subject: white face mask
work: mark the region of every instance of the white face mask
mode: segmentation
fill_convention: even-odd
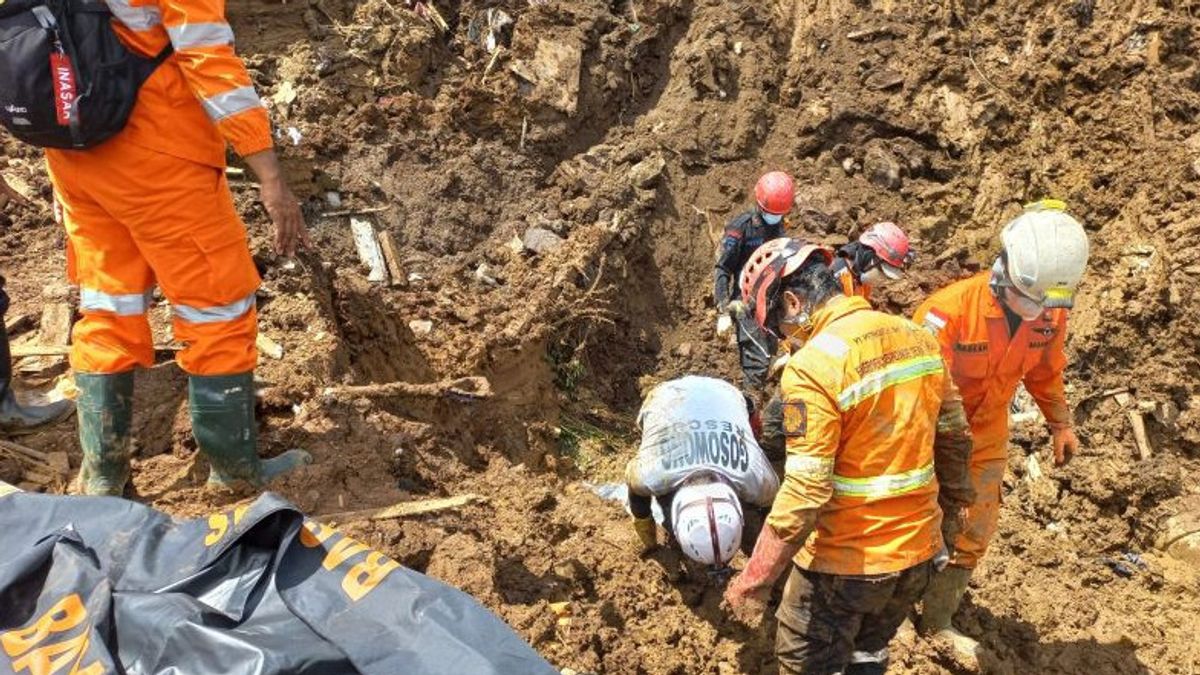
[[[862,274],[860,279],[863,284],[873,285],[877,285],[885,283],[888,281],[888,277],[885,275],[880,267],[876,266],[871,268]]]
[[[783,214],[774,214],[763,212],[762,217],[765,223],[772,225],[779,224],[783,218]]]
[[[1009,309],[1026,321],[1031,321],[1040,317],[1044,311],[1043,305],[1025,296],[1011,288],[1006,288],[1004,294],[1004,302]]]

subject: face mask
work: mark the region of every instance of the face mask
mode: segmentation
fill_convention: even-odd
[[[1005,290],[1004,297],[1006,306],[1025,321],[1031,321],[1036,319],[1041,316],[1044,310],[1041,304],[1029,298],[1010,288]]]
[[[783,338],[787,340],[791,344],[793,348],[800,348],[807,342],[812,330],[811,322],[807,313],[804,313],[790,318],[785,318],[780,321],[780,331]]]
[[[764,222],[771,225],[776,225],[780,223],[783,218],[783,214],[773,214],[764,212],[762,215]]]
[[[887,282],[888,278],[883,272],[881,268],[876,266],[869,269],[861,275],[861,281],[863,284],[876,285]]]

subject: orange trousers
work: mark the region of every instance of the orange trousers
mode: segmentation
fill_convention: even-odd
[[[1007,467],[1008,437],[1005,419],[1005,431],[999,435],[992,433],[985,434],[973,432],[974,446],[970,460],[970,479],[976,494],[975,500],[967,509],[965,525],[956,538],[950,564],[970,569],[975,568],[987,549],[997,529],[1001,502],[1003,478]]]
[[[192,375],[227,375],[252,371],[257,363],[255,291],[261,281],[249,251],[245,227],[236,212],[223,170],[142,148],[118,136],[99,146],[85,151],[46,150],[48,166],[68,237],[68,277],[80,286],[81,319],[75,324],[70,361],[76,372],[101,374],[122,372],[154,363],[153,340],[147,316],[154,286],[158,284],[172,305],[174,337],[186,346],[176,357],[181,369]]]

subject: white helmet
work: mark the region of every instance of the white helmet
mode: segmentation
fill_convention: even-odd
[[[743,527],[743,516],[740,502],[734,490],[726,483],[715,478],[711,481],[686,485],[677,491],[672,502],[672,524],[676,538],[685,554],[694,561],[715,566],[723,566],[731,560],[740,545]]]
[[[1064,203],[1057,200],[1045,199],[1025,206],[1025,211],[1007,224],[1000,235],[1007,262],[1006,273],[1009,281],[1018,291],[1047,308],[1069,308],[1073,306],[1075,289],[1084,272],[1088,257],[1088,238],[1080,222],[1066,212]]]

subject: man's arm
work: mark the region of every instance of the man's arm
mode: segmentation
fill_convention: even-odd
[[[268,115],[241,58],[234,52],[234,34],[226,19],[224,0],[164,0],[161,6],[163,24],[167,31],[179,66],[187,83],[209,117],[226,140],[246,161],[259,180],[261,187],[261,199],[275,227],[275,248],[278,253],[291,256],[298,246],[310,244],[298,201],[284,181],[274,150]]]
[[[1067,363],[1065,352],[1065,340],[1067,329],[1065,311],[1060,311],[1059,318],[1054,323],[1055,334],[1049,337],[1042,358],[1035,367],[1026,374],[1023,381],[1027,390],[1035,400],[1047,421],[1052,433],[1056,464],[1064,464],[1077,450],[1078,442],[1073,430],[1073,419],[1066,399],[1063,374]]]
[[[718,311],[723,314],[729,302],[738,299],[739,290],[738,286],[739,280],[735,278],[741,261],[745,224],[748,219],[745,213],[738,216],[726,226],[715,265],[714,300]]]
[[[976,497],[971,483],[969,470],[973,441],[960,394],[948,372],[944,379],[945,385],[934,438],[934,454],[935,470],[939,486],[939,502],[948,517],[954,517],[958,510],[971,504]]]
[[[725,597],[735,608],[747,599],[761,601],[812,533],[819,511],[833,495],[833,475],[836,453],[840,443],[841,419],[836,403],[809,375],[795,367],[789,367],[783,379],[784,403],[783,419],[788,453],[783,481],[749,562],[741,574],[732,581]]]

